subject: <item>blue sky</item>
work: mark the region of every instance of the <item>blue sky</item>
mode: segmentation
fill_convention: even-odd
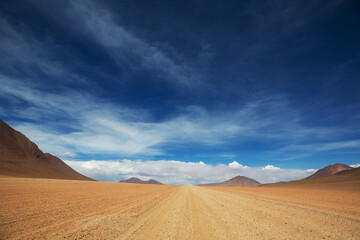
[[[1,1],[0,6],[0,110],[2,119],[37,143],[41,149],[65,159],[73,167],[98,179],[112,181],[134,175],[142,177],[151,176],[170,183],[205,183],[207,174],[216,175],[212,180],[221,180],[238,173],[255,177],[265,182],[294,179],[310,174],[307,169],[315,169],[338,162],[351,165],[360,163],[360,18],[358,1],[225,1],[38,1]],[[168,180],[163,173],[175,169],[174,176],[185,166],[181,173],[189,177]],[[205,169],[200,177],[192,172],[193,164]],[[272,171],[268,178],[263,171]],[[292,170],[301,171],[297,176]]]

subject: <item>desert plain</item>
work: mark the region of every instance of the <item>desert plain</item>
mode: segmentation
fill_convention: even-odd
[[[279,187],[275,186],[263,187],[217,187],[150,185],[71,180],[17,178],[0,177],[0,239],[360,239],[360,194],[358,181],[344,189],[337,183],[304,187]]]

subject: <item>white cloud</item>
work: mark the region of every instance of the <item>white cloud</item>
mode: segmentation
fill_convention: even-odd
[[[349,166],[352,166],[350,167],[356,168],[360,167],[360,163],[355,164]]]
[[[243,165],[238,163],[237,161],[234,161],[230,163],[227,165],[231,168],[238,169],[243,168],[247,168],[247,166],[243,166]]]
[[[131,160],[125,159],[123,160],[99,161],[95,160],[87,161],[64,161],[69,165],[81,173],[98,180],[107,181],[118,181],[132,177],[138,177],[144,180],[152,178],[157,180],[166,184],[183,184],[192,185],[224,181],[238,175],[246,176],[254,179],[262,183],[294,180],[306,177],[317,171],[313,169],[309,170],[283,169],[274,167],[270,172],[267,168],[256,168],[244,166],[234,161],[228,165],[220,164],[215,166],[206,164],[202,162],[184,162],[168,160],[151,161]]]
[[[278,170],[281,168],[277,167],[276,167],[272,165],[268,165],[264,167],[263,166],[262,170]]]

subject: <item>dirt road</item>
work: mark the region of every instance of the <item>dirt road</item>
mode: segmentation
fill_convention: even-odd
[[[162,239],[360,239],[360,191],[335,191],[307,189],[279,189],[261,188],[215,188],[184,186],[166,186],[59,180],[1,178],[0,183],[0,239]]]

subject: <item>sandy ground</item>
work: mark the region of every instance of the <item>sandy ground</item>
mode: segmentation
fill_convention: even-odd
[[[353,191],[289,188],[230,188],[148,185],[62,180],[0,178],[0,239],[194,239],[360,239],[360,191]]]

